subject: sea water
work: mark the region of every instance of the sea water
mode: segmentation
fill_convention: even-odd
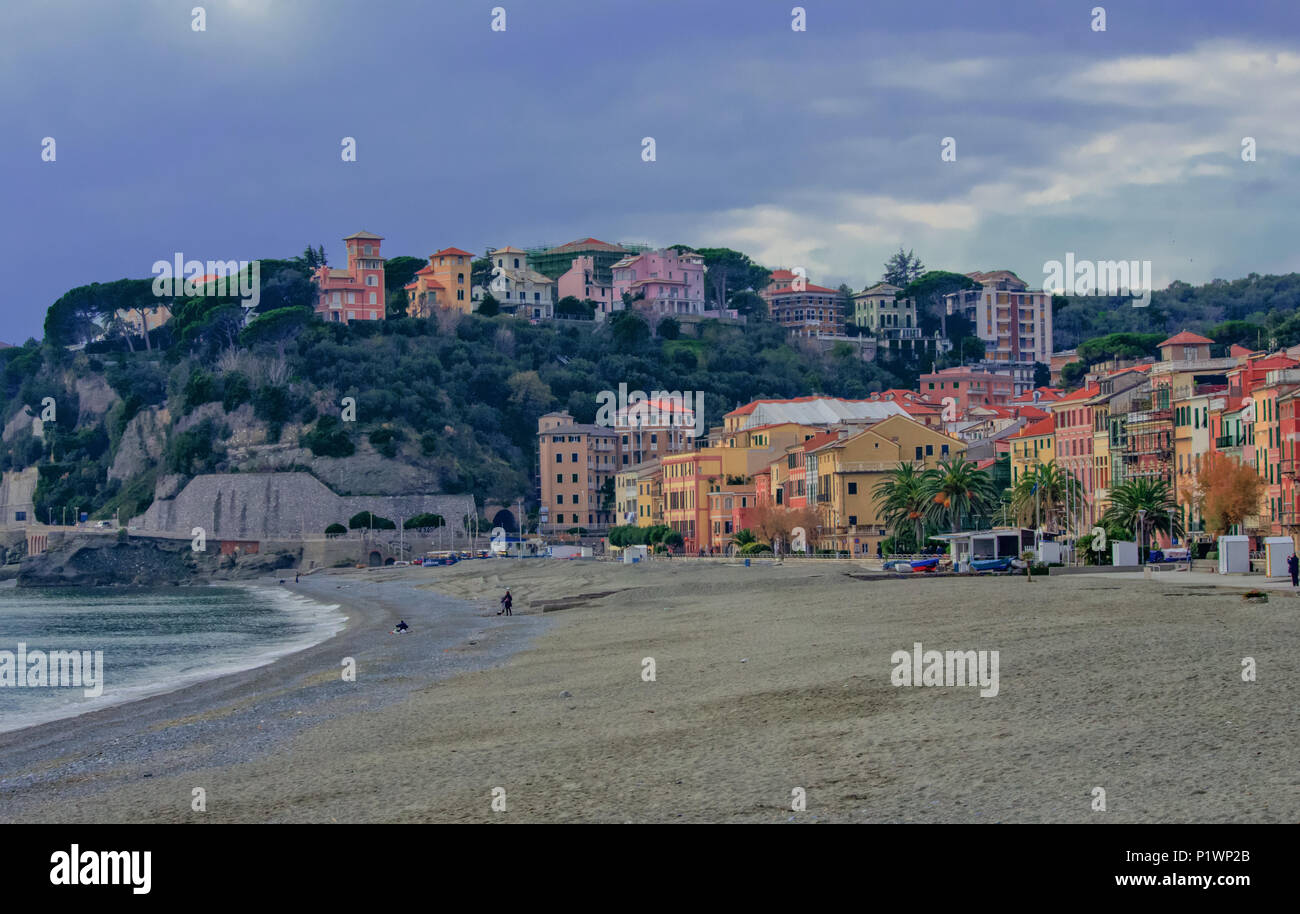
[[[322,641],[341,630],[346,619],[337,605],[317,602],[280,588],[264,586],[224,586],[156,589],[65,588],[0,588],[0,651],[16,655],[22,642],[27,653],[59,651],[102,652],[102,694],[90,697],[83,688],[48,685],[44,687],[18,686],[11,675],[0,689],[0,733],[75,715],[183,687],[204,680],[262,665]]]

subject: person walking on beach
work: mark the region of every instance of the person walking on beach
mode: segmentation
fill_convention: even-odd
[[[503,613],[507,616],[512,616],[512,596],[508,588],[501,601],[502,610],[498,612],[498,616]]]
[[[1300,586],[1300,560],[1294,552],[1287,560],[1287,565],[1290,575],[1293,587]]]

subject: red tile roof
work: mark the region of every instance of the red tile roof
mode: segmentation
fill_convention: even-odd
[[[1081,400],[1085,400],[1097,395],[1100,391],[1100,386],[1089,386],[1077,390],[1058,399],[1056,403],[1072,402]]]
[[[467,256],[473,258],[475,255],[470,252],[453,247],[450,247],[436,252],[431,256],[435,257],[440,256]]]
[[[1053,401],[1061,398],[1063,394],[1061,390],[1050,387],[1040,387],[1013,398],[1010,402],[1015,403],[1030,403],[1034,402],[1033,394],[1036,392],[1040,394],[1039,401]]]
[[[1054,433],[1054,424],[1050,416],[1049,417],[1030,424],[1015,435],[1011,436],[1015,438],[1036,437],[1046,435],[1050,435]]]
[[[629,253],[624,248],[589,237],[584,239],[573,241],[548,250],[543,253],[567,253],[573,251],[586,251],[593,250],[607,252]]]
[[[1214,343],[1214,341],[1203,336],[1186,331],[1181,332],[1159,344],[1158,348],[1173,345],[1209,345]]]
[[[828,432],[819,433],[804,441],[801,445],[806,454],[816,450],[827,444],[829,444],[839,440],[840,436],[838,432],[832,431]]]

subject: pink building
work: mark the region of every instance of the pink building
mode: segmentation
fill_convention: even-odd
[[[347,323],[356,320],[386,320],[384,261],[380,253],[381,236],[363,230],[345,238],[348,258],[346,269],[338,270],[323,266],[318,268],[314,278],[320,292],[315,311],[324,321]]]
[[[684,314],[702,314],[704,310],[704,264],[701,256],[692,252],[680,253],[675,249],[670,248],[628,255],[612,265],[614,299],[621,304],[624,293],[633,296],[644,295],[644,303],[637,306],[657,315]]]
[[[574,257],[571,268],[559,277],[556,291],[557,301],[570,296],[583,301],[590,301],[594,303],[598,320],[602,320],[613,311],[621,309],[621,299],[614,294],[612,285],[601,283],[597,278],[597,272],[593,256],[588,255]]]
[[[1056,441],[1054,457],[1058,469],[1072,474],[1081,484],[1087,516],[1092,517],[1093,492],[1095,472],[1093,462],[1094,419],[1091,402],[1100,392],[1100,386],[1083,387],[1048,404],[1053,417]]]

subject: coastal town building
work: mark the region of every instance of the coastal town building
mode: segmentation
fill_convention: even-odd
[[[527,252],[521,249],[507,246],[492,251],[487,255],[492,265],[492,274],[487,286],[477,285],[471,287],[471,300],[475,311],[482,302],[484,295],[489,294],[495,299],[503,312],[512,313],[519,317],[534,320],[546,320],[554,317],[554,311],[556,282],[549,277],[528,267]]]
[[[452,310],[469,314],[473,309],[471,265],[475,255],[462,249],[451,247],[440,250],[429,256],[429,263],[416,272],[414,280],[403,288],[408,297],[407,313],[409,317],[428,318],[433,316],[440,310]]]
[[[704,278],[704,261],[700,255],[669,248],[630,254],[615,262],[611,267],[614,297],[618,300],[637,299],[636,308],[652,316],[679,315],[701,315],[705,309]]]
[[[1017,385],[1014,376],[978,367],[954,367],[921,374],[918,382],[919,392],[932,400],[942,403],[943,399],[950,397],[955,401],[959,416],[964,414],[973,406],[1007,406],[1017,394]]]
[[[843,334],[844,308],[843,297],[840,291],[808,283],[805,277],[786,269],[779,269],[772,272],[770,284],[758,293],[768,305],[770,318],[796,336],[812,337]]]
[[[355,320],[386,320],[386,314],[384,261],[380,249],[383,238],[370,232],[360,231],[344,238],[347,251],[347,268],[334,269],[324,265],[317,268],[314,277],[318,290],[315,312],[323,321],[347,324]]]
[[[616,475],[621,468],[617,431],[612,428],[576,422],[568,412],[552,412],[539,418],[539,533],[561,532],[571,529],[603,529],[613,523],[616,514],[613,490]]]
[[[574,258],[570,268],[557,278],[557,301],[570,297],[592,303],[594,310],[594,318],[598,321],[602,321],[615,311],[622,309],[622,300],[614,292],[612,277],[608,279],[602,279],[595,265],[595,258],[591,255],[581,255]]]
[[[908,463],[920,470],[935,469],[945,459],[965,454],[966,444],[960,440],[926,427],[905,415],[897,415],[880,421],[855,434],[820,437],[806,445],[804,480],[809,505],[813,506],[821,522],[818,531],[808,533],[818,547],[859,556],[872,555],[888,533],[874,489],[902,463]]]
[[[1010,270],[966,273],[966,276],[982,285],[980,289],[956,292],[944,297],[947,314],[960,314],[972,322],[975,333],[986,345],[986,354],[982,364],[994,370],[1011,374],[1016,381],[1016,394],[1032,388],[1035,363],[1050,364],[1053,329],[1051,295],[1045,291],[1029,289],[1027,284]]]

